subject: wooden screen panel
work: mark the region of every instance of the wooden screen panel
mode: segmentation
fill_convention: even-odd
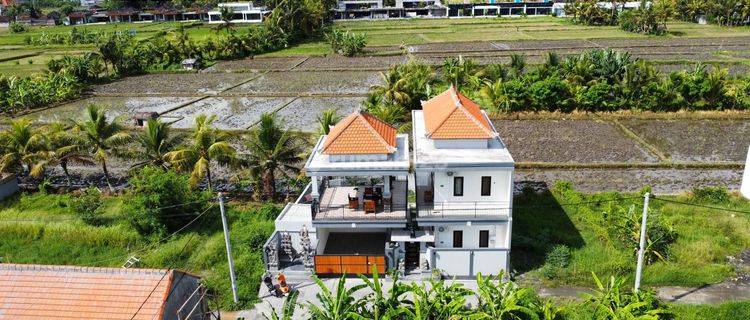
[[[321,256],[315,256],[315,272],[318,274],[341,274],[341,256],[327,256],[323,255]]]
[[[387,269],[384,256],[355,256],[345,255],[341,256],[337,255],[317,255],[315,258],[315,271],[317,274],[328,275],[338,275],[345,274],[354,276],[359,274],[368,275],[372,275],[372,267],[376,265],[378,273],[383,274],[385,273]]]

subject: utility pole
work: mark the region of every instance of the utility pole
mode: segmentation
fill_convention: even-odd
[[[223,197],[222,193],[218,193],[218,199],[220,207],[221,217],[222,221],[227,254],[230,276],[233,298],[233,300],[236,304],[238,301],[237,287],[234,270],[234,264],[232,254],[230,239],[227,220],[226,218]]]
[[[646,229],[648,209],[649,205],[650,193],[646,192],[644,196],[644,201],[640,234],[640,240],[639,245],[637,267],[636,271],[635,286],[635,291],[638,292],[640,288],[641,279],[643,264],[645,246],[646,236]]]

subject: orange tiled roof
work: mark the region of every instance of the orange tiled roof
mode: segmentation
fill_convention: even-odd
[[[358,111],[348,116],[332,127],[321,150],[325,154],[384,154],[396,152],[396,137],[397,129],[375,117],[365,112]]]
[[[452,85],[450,88],[427,101],[423,101],[422,105],[427,136],[432,139],[489,139],[498,136],[489,122],[482,112],[480,106],[456,90]]]
[[[168,295],[174,274],[174,270],[144,269],[103,268],[66,266],[6,264],[0,264],[0,319],[123,319],[127,320],[136,315],[134,319],[150,320],[162,319],[163,303]],[[138,311],[142,303],[143,307]]]

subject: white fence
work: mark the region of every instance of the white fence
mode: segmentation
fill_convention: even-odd
[[[442,270],[446,275],[460,277],[474,277],[481,273],[482,275],[497,274],[501,270],[508,271],[509,249],[495,248],[477,248],[473,249],[459,248],[428,248],[428,256],[430,260],[430,266],[434,269]]]

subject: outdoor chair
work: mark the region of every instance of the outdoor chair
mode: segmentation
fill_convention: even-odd
[[[348,208],[351,209],[358,209],[359,205],[357,196],[351,197],[353,196],[348,196]]]
[[[375,213],[376,211],[376,205],[374,200],[365,200],[364,203],[364,208],[365,214],[370,213]]]

